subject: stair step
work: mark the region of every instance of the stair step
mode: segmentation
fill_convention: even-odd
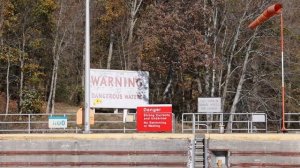
[[[204,152],[195,152],[195,155],[198,156],[204,156]]]
[[[201,165],[195,165],[197,164],[193,165],[196,167],[194,168],[203,168],[205,166]]]
[[[202,137],[197,137],[195,138],[194,151],[194,167],[197,168],[202,168],[206,167],[203,165],[205,164],[204,161],[205,161],[204,154],[205,156],[204,149],[205,149],[204,142],[204,138]]]

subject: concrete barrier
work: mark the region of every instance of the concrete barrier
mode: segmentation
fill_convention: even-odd
[[[0,134],[0,167],[120,167],[124,168],[129,167],[137,167],[141,168],[152,167],[176,167],[180,168],[197,166],[206,168],[231,167],[235,168],[249,167],[253,168],[264,167],[282,168],[285,167],[300,167],[300,134],[205,134],[204,138],[205,144],[203,147],[197,142],[194,134],[19,134],[15,135],[9,134]],[[193,161],[199,159],[198,154],[196,158],[193,152],[197,153],[202,152],[203,148],[204,160],[200,162],[207,165],[194,164]],[[197,145],[201,147],[201,151],[197,151]]]
[[[0,167],[190,167],[191,163],[191,143],[194,138],[193,134],[19,134],[15,135],[3,134],[0,137]]]
[[[239,168],[244,167],[272,167],[276,168],[291,167],[300,167],[300,134],[206,134],[205,138],[207,139],[208,145],[208,153],[209,163],[208,167],[217,167],[218,160],[222,162],[222,167],[235,167]]]

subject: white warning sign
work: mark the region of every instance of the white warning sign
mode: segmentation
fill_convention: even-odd
[[[219,97],[215,98],[198,98],[198,112],[213,113],[222,112],[221,105],[221,98]]]

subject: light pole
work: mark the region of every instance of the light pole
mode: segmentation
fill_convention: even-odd
[[[89,112],[90,112],[90,99],[89,101],[90,93],[90,52],[90,0],[86,0],[85,21],[85,95],[84,114],[84,133],[90,133]]]
[[[282,8],[282,4],[278,3],[275,4],[269,7],[258,17],[252,22],[250,23],[248,27],[252,29],[256,28],[256,27],[264,22],[273,16],[276,15],[280,14],[281,15],[280,19],[280,23],[281,45],[281,64],[282,88],[282,123],[281,132],[285,132],[287,131],[285,127],[285,93],[284,66],[284,56],[283,52],[284,48],[283,33],[283,19]]]

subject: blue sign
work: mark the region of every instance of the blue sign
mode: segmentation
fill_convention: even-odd
[[[67,117],[65,116],[49,116],[48,119],[48,127],[51,128],[65,128],[63,129],[67,128]]]

